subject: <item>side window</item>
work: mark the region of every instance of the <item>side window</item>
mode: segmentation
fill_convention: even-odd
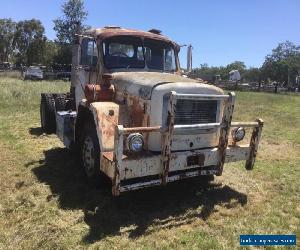
[[[95,41],[88,39],[83,39],[81,45],[81,58],[80,63],[81,65],[94,66],[97,64],[98,53],[97,48]]]

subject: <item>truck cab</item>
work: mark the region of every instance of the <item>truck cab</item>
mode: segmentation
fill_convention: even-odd
[[[123,192],[158,185],[165,185],[170,182],[202,175],[212,176],[222,174],[225,162],[245,160],[247,171],[253,168],[264,121],[258,119],[253,122],[232,122],[235,99],[235,93],[225,93],[222,89],[182,75],[178,57],[180,46],[155,29],[147,32],[110,26],[99,29],[91,29],[78,36],[77,43],[73,46],[71,85],[70,93],[62,94],[42,94],[41,105],[41,123],[46,132],[56,132],[67,148],[76,148],[83,168],[88,179],[94,183],[100,182],[103,175],[109,178],[112,184],[112,194],[116,196]],[[245,127],[252,128],[249,142],[241,144],[245,137]]]

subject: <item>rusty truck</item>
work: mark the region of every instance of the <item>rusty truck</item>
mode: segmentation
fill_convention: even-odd
[[[78,155],[87,179],[92,183],[101,182],[103,175],[111,180],[113,196],[117,196],[124,192],[168,183],[198,176],[221,176],[225,163],[244,160],[246,170],[252,170],[255,160],[264,122],[260,119],[250,122],[233,122],[232,118],[235,104],[235,92],[226,93],[218,87],[187,77],[181,70],[178,57],[180,46],[155,29],[146,32],[113,26],[88,30],[78,35],[72,53],[72,68],[70,92],[62,94],[54,93],[42,93],[40,111],[42,128],[48,133],[56,133],[67,148],[78,150]],[[247,142],[241,144],[245,139],[245,128],[250,131]]]

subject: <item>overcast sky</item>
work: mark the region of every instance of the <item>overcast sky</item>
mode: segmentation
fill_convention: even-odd
[[[223,1],[212,0],[196,1],[142,0],[120,0],[116,1],[86,0],[85,7],[89,14],[86,23],[94,27],[101,27],[107,25],[117,25],[128,28],[147,30],[154,28],[160,29],[166,35],[180,44],[192,43],[193,47],[193,64],[195,68],[203,63],[207,63],[211,66],[225,65],[236,60],[244,61],[247,66],[261,66],[266,55],[281,42],[288,40],[296,44],[300,45],[300,0],[257,0],[239,1],[229,0]],[[0,10],[0,18],[11,18],[16,21],[34,18],[40,19],[45,27],[48,39],[55,39],[52,20],[62,15],[61,6],[64,0],[2,0]],[[181,56],[181,65],[186,66],[186,52],[182,49]]]

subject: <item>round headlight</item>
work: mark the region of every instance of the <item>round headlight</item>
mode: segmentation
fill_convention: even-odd
[[[232,137],[233,141],[238,142],[242,140],[243,140],[243,139],[245,135],[245,129],[241,127],[240,127],[233,129],[231,132]]]
[[[132,133],[134,134],[130,134],[127,138],[127,147],[130,151],[134,152],[138,152],[142,150],[144,145],[144,141],[143,136],[139,133]]]

